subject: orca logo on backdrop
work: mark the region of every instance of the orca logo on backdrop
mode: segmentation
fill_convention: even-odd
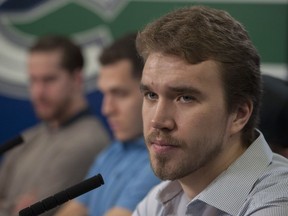
[[[85,67],[86,83],[86,90],[90,91],[95,89],[95,78],[97,74],[98,65],[96,59],[103,46],[107,45],[113,40],[111,32],[109,28],[109,22],[114,20],[127,4],[127,0],[0,0],[0,73],[0,94],[12,97],[28,99],[26,64],[27,49],[37,36],[52,33],[56,33],[69,36],[83,48],[86,63]]]

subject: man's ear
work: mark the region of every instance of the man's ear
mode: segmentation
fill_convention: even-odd
[[[251,116],[253,109],[253,104],[251,100],[247,100],[247,101],[243,103],[238,105],[238,106],[233,113],[232,117],[231,128],[231,134],[233,134],[237,133],[242,130],[247,123]]]
[[[73,73],[73,78],[75,82],[76,84],[77,82],[77,85],[82,87],[84,80],[84,75],[82,70],[76,69]]]

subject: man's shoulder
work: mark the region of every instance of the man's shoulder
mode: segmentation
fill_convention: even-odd
[[[272,201],[284,199],[287,203],[288,201],[288,160],[285,158],[277,154],[273,154],[273,158],[271,163],[269,165],[265,171],[260,177],[255,184],[253,189],[251,190],[250,197],[254,199],[258,198],[262,200],[261,202],[268,201],[266,202]]]
[[[29,145],[29,144],[34,142],[30,142],[33,140],[38,136],[45,132],[45,123],[41,122],[38,123],[28,128],[21,132],[21,136],[22,136],[25,143],[25,145]]]
[[[97,128],[97,129],[101,128],[99,129],[104,129],[104,126],[100,120],[95,116],[91,114],[92,115],[87,115],[80,118],[73,122],[74,123],[69,126],[72,127],[85,127],[93,129]]]
[[[69,139],[73,142],[75,141],[76,143],[83,142],[82,145],[85,145],[85,143],[90,144],[95,143],[93,144],[100,143],[105,144],[105,147],[110,141],[110,139],[108,131],[100,121],[94,116],[90,115],[81,118],[73,123],[73,124],[66,126],[62,131],[63,134],[69,134]]]
[[[254,184],[252,189],[246,198],[241,211],[245,212],[245,216],[253,212],[264,212],[263,215],[267,215],[268,211],[270,215],[282,215],[284,214],[274,213],[280,211],[287,211],[288,201],[288,161],[283,157],[279,155],[274,154],[273,159],[265,171],[257,180]]]
[[[278,154],[273,153],[273,157],[271,162],[259,180],[259,184],[262,185],[264,185],[268,183],[268,182],[273,183],[274,186],[276,186],[281,183],[288,183],[288,159]],[[286,189],[287,189],[288,192],[288,186]]]

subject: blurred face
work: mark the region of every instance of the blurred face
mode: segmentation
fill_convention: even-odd
[[[143,107],[144,134],[147,146],[150,154],[151,164],[156,175],[162,179],[168,179],[172,180],[179,179],[186,177],[198,170],[210,166],[215,163],[222,164],[221,160],[225,158],[224,154],[229,154],[226,150],[228,144],[229,130],[232,119],[227,113],[224,101],[224,94],[220,77],[216,63],[212,61],[206,61],[196,65],[188,64],[182,60],[173,56],[167,56],[155,53],[150,55],[146,61],[141,82],[141,91],[144,96]]]
[[[100,90],[103,94],[102,113],[106,116],[109,124],[116,138],[121,141],[127,141],[135,138],[143,134],[142,118],[141,115],[142,104],[143,98],[139,90],[139,85],[140,81],[132,76],[132,64],[127,60],[122,60],[113,64],[105,66],[101,68],[98,80],[98,86]]]
[[[65,110],[70,106],[73,96],[76,91],[76,82],[74,77],[68,73],[65,69],[61,68],[60,63],[61,57],[61,53],[57,51],[51,51],[49,52],[33,52],[29,55],[28,60],[28,70],[30,82],[30,87],[31,97],[36,113],[40,119],[47,121],[56,121],[62,118],[65,114]]]

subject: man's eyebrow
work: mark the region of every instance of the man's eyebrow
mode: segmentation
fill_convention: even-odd
[[[170,86],[168,87],[169,91],[177,93],[188,93],[200,95],[202,93],[199,90],[191,86]]]
[[[200,95],[202,94],[201,91],[191,86],[169,86],[167,87],[169,92],[174,93],[184,93],[189,94]],[[140,91],[142,92],[147,91],[151,91],[151,87],[150,89],[149,86],[142,83],[140,85]]]
[[[189,94],[198,95],[202,95],[202,92],[198,89],[195,88],[191,86],[170,86],[166,87],[168,88],[167,94]],[[152,91],[150,87],[149,86],[142,83],[140,83],[140,90],[143,94],[143,92]]]
[[[151,89],[146,85],[142,83],[141,82],[139,88],[141,92],[148,91]]]

